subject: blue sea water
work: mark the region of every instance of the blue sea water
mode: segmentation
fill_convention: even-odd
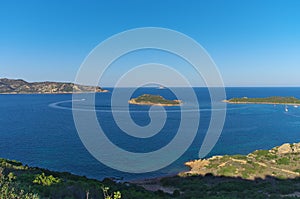
[[[194,88],[200,104],[200,124],[197,135],[192,144],[188,149],[179,159],[169,166],[158,171],[140,174],[134,174],[122,172],[112,169],[99,162],[86,150],[77,133],[73,119],[71,104],[72,95],[68,94],[42,95],[44,94],[0,95],[0,157],[18,160],[30,166],[36,166],[58,171],[66,171],[76,174],[98,179],[102,179],[106,177],[123,177],[127,180],[145,178],[150,178],[177,173],[186,169],[184,162],[198,158],[198,153],[210,121],[211,111],[209,94],[207,88]],[[224,128],[218,142],[208,156],[230,154],[246,154],[258,149],[268,149],[287,142],[300,142],[300,109],[289,105],[289,111],[285,112],[285,105],[228,104]],[[180,120],[180,107],[167,107],[167,121],[163,129],[155,136],[144,139],[137,139],[122,132],[116,124],[112,116],[110,104],[111,93],[96,93],[96,109],[99,123],[106,133],[107,137],[119,147],[134,152],[148,152],[157,150],[171,142],[177,132]],[[294,96],[300,99],[300,88],[226,88],[227,99],[234,97],[245,97]],[[130,105],[131,116],[136,123],[143,126],[151,122],[148,113],[149,107],[145,106]],[[133,98],[145,93],[158,94],[170,99],[176,97],[168,89],[140,88],[134,93]],[[121,111],[125,107],[118,107]],[[119,164],[128,164],[128,162],[123,162]],[[180,92],[185,92],[183,87]]]

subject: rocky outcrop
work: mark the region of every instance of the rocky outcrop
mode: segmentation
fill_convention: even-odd
[[[292,144],[286,143],[284,144],[273,148],[269,150],[257,150],[247,155],[233,155],[215,156],[210,158],[199,160],[190,161],[185,164],[186,166],[190,167],[190,171],[184,172],[180,174],[181,176],[200,175],[212,174],[218,176],[239,177],[247,179],[265,178],[267,176],[271,176],[281,178],[293,178],[300,177],[300,143],[294,143]]]
[[[277,150],[278,154],[296,153],[300,153],[300,143],[288,144],[290,143],[286,143],[282,145],[278,147],[277,146]]]

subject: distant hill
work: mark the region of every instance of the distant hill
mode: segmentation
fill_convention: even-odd
[[[91,92],[106,92],[108,91],[101,88],[102,87],[88,86],[78,85],[73,83],[59,82],[47,82],[49,81],[41,82],[27,82],[21,79],[14,79],[0,78],[0,94],[44,94],[49,94],[54,93],[52,94],[65,93],[71,93],[76,92],[74,93]]]
[[[294,97],[288,97],[272,96],[274,97],[258,98],[250,98],[246,97],[240,98],[234,98],[227,100],[222,101],[225,102],[235,104],[279,104],[294,105],[298,105],[300,104],[300,100]]]

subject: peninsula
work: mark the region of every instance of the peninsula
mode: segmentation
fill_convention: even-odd
[[[184,165],[190,167],[190,171],[181,173],[180,176],[195,175],[205,175],[209,173],[216,176],[220,176],[239,177],[244,179],[253,180],[257,178],[261,178],[263,179],[268,176],[272,176],[278,178],[284,179],[289,178],[296,178],[300,176],[300,166],[299,162],[300,156],[300,143],[287,143],[280,146],[275,147],[269,150],[257,150],[247,155],[234,155],[214,156],[210,158],[188,162]]]
[[[209,158],[194,160],[184,164],[189,167],[189,171],[182,172],[177,175],[158,179],[140,181],[136,184],[150,190],[163,190],[166,192],[173,190],[173,197],[178,198],[208,198],[212,199],[235,198],[290,198],[299,197],[300,181],[300,166],[299,162],[300,156],[300,143],[286,143],[268,150],[257,150],[247,155],[232,155],[214,156]]]
[[[224,100],[223,102],[235,104],[276,104],[293,105],[300,105],[300,100],[294,97],[286,97],[272,96],[274,97],[258,98],[249,98],[245,97],[241,98],[233,98],[228,100]]]
[[[43,82],[28,82],[21,79],[13,79],[1,78],[0,81],[0,94],[51,94],[70,93],[74,93],[95,92],[108,92],[108,90],[105,90],[100,87],[96,86],[88,86],[80,85],[72,83],[60,82],[51,82],[47,81]]]
[[[143,105],[147,105],[164,106],[179,106],[183,103],[182,102],[181,100],[168,100],[162,97],[163,96],[156,95],[144,94],[140,96],[139,97],[130,99],[129,102],[130,104]]]

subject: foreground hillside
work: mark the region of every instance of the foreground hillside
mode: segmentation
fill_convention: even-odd
[[[246,155],[234,155],[216,156],[206,159],[192,161],[185,164],[190,167],[190,171],[180,173],[177,176],[164,178],[159,181],[146,181],[139,183],[139,185],[150,189],[156,186],[161,186],[171,188],[177,192],[179,198],[263,198],[291,198],[300,197],[300,142],[293,144],[284,144],[269,150],[258,150]]]
[[[209,198],[213,199],[234,198],[291,198],[300,197],[300,143],[294,144],[287,144],[268,150],[258,150],[247,155],[216,156],[208,159],[194,161],[186,163],[191,169],[190,171],[181,173],[172,177],[167,177],[160,179],[154,179],[131,182],[117,183],[109,179],[105,179],[102,181],[95,180],[84,177],[73,175],[69,173],[55,172],[39,168],[34,168],[22,165],[20,162],[0,159],[0,198],[10,199],[11,198],[29,199],[44,198],[51,198],[55,199],[59,198],[94,199],[103,198],[103,187],[109,187],[108,194],[116,193],[117,198],[128,199],[141,199],[180,198],[188,199],[195,198]]]
[[[103,193],[103,188],[109,188],[108,193],[110,196],[114,192],[118,193],[120,190],[122,199],[159,198],[169,198],[169,196],[163,193],[157,192],[156,193],[148,191],[141,187],[127,183],[116,183],[109,179],[105,179],[102,181],[95,180],[80,176],[75,175],[65,172],[55,172],[44,169],[25,166],[20,162],[2,159],[0,159],[0,199],[32,199],[45,198],[58,199],[62,198],[71,199],[71,198],[78,199],[99,199],[104,198]]]
[[[258,150],[251,153],[247,155],[217,156],[208,159],[192,161],[185,164],[192,169],[188,172],[180,174],[184,176],[191,175],[205,175],[209,173],[217,176],[221,176],[240,177],[246,179],[264,178],[267,176],[271,176],[276,177],[282,179],[300,177],[300,143],[296,143],[294,144],[284,144],[281,146],[276,147],[270,150]]]
[[[39,94],[48,93],[58,93],[87,92],[107,92],[107,90],[105,90],[99,87],[90,86],[76,85],[78,84],[59,82],[34,82],[30,83],[20,79],[15,80],[13,79],[2,78],[1,80],[0,78],[0,94],[20,94],[18,93],[26,94],[41,93]]]

